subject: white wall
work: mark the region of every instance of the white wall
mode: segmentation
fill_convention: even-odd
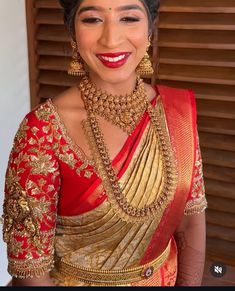
[[[0,34],[1,38],[0,49],[0,217],[2,213],[2,209],[4,190],[4,177],[8,159],[8,156],[12,145],[12,141],[20,121],[29,110],[29,91],[28,68],[27,41],[26,27],[25,0],[0,0]],[[2,226],[0,226],[0,286],[4,286],[9,281],[10,277],[7,272],[7,260],[5,244],[2,239]]]

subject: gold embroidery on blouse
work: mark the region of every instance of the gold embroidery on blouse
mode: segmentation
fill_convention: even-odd
[[[16,138],[14,139],[19,141],[23,139],[27,136],[27,131],[28,131],[30,127],[28,126],[28,122],[27,118],[24,118],[19,127],[19,131],[18,129],[17,133],[15,137]]]
[[[44,152],[38,152],[37,156],[31,156],[31,160],[28,162],[28,166],[32,169],[32,174],[39,174],[46,175],[51,172],[52,174],[55,170],[55,162],[53,161],[51,161],[51,155],[47,154]]]
[[[10,259],[9,260],[8,272],[13,276],[17,278],[24,279],[28,278],[39,277],[52,270],[54,264],[54,260],[53,257],[47,256],[49,257],[41,257],[37,259],[33,258],[33,259],[24,260]]]
[[[39,120],[47,121],[49,124],[43,127],[43,131],[47,136],[47,141],[53,141],[53,136],[56,138],[57,142],[53,144],[52,148],[59,159],[68,165],[71,169],[75,170],[76,174],[79,176],[83,175],[88,179],[92,177],[93,173],[88,167],[89,165],[93,165],[93,161],[88,159],[82,151],[70,137],[65,126],[62,121],[58,113],[54,104],[53,104],[51,99],[48,99],[45,104],[41,105],[37,110],[35,114]],[[82,163],[78,167],[78,161],[76,157],[77,156]],[[61,141],[63,137],[66,141],[66,145]],[[75,157],[74,153],[77,155]],[[71,150],[74,152],[73,154]]]
[[[196,198],[187,202],[186,207],[184,213],[184,215],[191,215],[198,214],[204,211],[207,207],[207,201],[205,197],[206,196],[202,196],[198,198]]]
[[[23,236],[29,237],[32,244],[38,247],[40,246],[40,241],[38,237],[39,235],[39,227],[38,223],[34,217],[30,206],[28,201],[26,192],[22,189],[20,185],[15,185],[15,192],[5,198],[3,209],[4,209],[4,216],[3,235],[4,241],[10,245],[10,248],[13,254],[17,255],[16,250],[20,251],[22,249],[17,247],[21,245],[16,245],[16,241],[15,241],[13,236],[15,232],[19,233]],[[17,243],[20,244],[20,242]]]
[[[207,201],[205,195],[205,187],[203,177],[203,171],[201,155],[199,143],[199,138],[197,134],[197,144],[195,164],[195,169],[193,175],[194,175],[192,183],[192,195],[191,193],[192,199],[187,202],[186,205],[184,212],[184,215],[189,215],[198,214],[204,211],[207,207]]]
[[[202,160],[200,157],[200,150],[198,149],[197,148],[196,153],[195,170],[193,182],[192,192],[192,196],[193,198],[200,197],[205,195],[205,189],[203,179],[202,164]]]
[[[47,137],[42,135],[41,129],[35,126],[30,128],[28,125],[28,120],[26,117],[21,124],[16,136],[9,159],[6,177],[6,191],[3,212],[3,238],[6,243],[8,248],[9,270],[10,274],[15,277],[26,278],[32,276],[36,276],[45,273],[52,265],[54,250],[54,238],[55,228],[51,229],[56,220],[56,213],[51,209],[51,205],[57,205],[57,193],[58,189],[55,189],[54,183],[59,174],[57,161],[47,151],[51,149],[51,145],[47,143]],[[20,256],[24,257],[24,259],[16,259]],[[25,181],[23,178],[26,170]],[[41,229],[42,223],[45,228]],[[47,255],[44,254],[46,249]],[[36,179],[35,175],[39,176]],[[50,182],[47,178],[50,177]]]
[[[61,118],[58,112],[56,107],[53,103],[51,99],[48,99],[48,105],[50,108],[52,112],[52,113],[55,117],[59,127],[61,130],[63,136],[66,140],[70,148],[74,151],[81,161],[83,161],[85,165],[84,164],[84,168],[88,166],[88,164],[93,165],[93,161],[88,158],[85,154],[77,145],[71,137],[70,137],[66,127]]]
[[[21,171],[17,171],[11,167],[8,167],[7,173],[5,181],[6,188],[8,189],[9,193],[14,191],[14,185],[17,185],[19,183],[20,179],[19,173],[24,171],[23,170],[23,168]],[[10,157],[9,163],[12,159]]]

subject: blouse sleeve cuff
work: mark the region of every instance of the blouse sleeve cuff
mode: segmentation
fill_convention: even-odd
[[[184,212],[184,215],[189,216],[187,215],[192,215],[201,213],[206,209],[208,205],[207,206],[207,201],[205,197],[206,196],[201,196],[203,197],[197,198],[187,202]]]
[[[36,277],[40,277],[47,273],[51,271],[54,265],[54,261],[53,257],[40,257],[42,258],[26,260],[8,259],[8,271],[10,275],[16,278],[23,279],[31,278]]]

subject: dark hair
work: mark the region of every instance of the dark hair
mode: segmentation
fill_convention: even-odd
[[[60,0],[60,3],[64,10],[64,21],[67,28],[70,34],[74,39],[75,37],[75,18],[78,7],[80,6],[83,0]],[[154,27],[155,19],[156,21],[159,6],[160,2],[160,0],[140,0],[144,5],[147,11],[149,20],[149,26],[150,34],[151,34]]]

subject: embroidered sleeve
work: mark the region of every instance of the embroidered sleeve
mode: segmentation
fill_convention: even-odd
[[[3,239],[7,243],[8,261],[8,270],[11,275],[23,279],[34,276],[38,277],[49,271],[53,266],[54,239],[56,215],[57,195],[60,184],[58,163],[53,154],[53,136],[48,125],[45,121],[39,121],[33,112],[25,117],[15,137],[13,147],[10,156],[6,173],[5,188],[5,198],[3,208]]]
[[[205,195],[205,189],[203,175],[203,169],[201,155],[199,143],[199,138],[197,134],[197,139],[196,156],[195,163],[192,189],[190,194],[188,197],[184,213],[186,215],[191,215],[200,213],[204,211],[207,207],[207,203]]]

